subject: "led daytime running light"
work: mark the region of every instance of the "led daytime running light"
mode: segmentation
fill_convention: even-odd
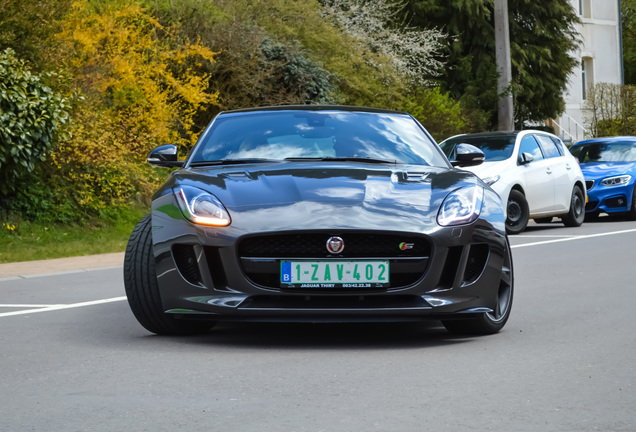
[[[618,176],[610,177],[603,179],[600,183],[601,185],[608,186],[616,186],[624,184],[626,184],[631,180],[631,176],[629,175],[622,175]]]
[[[179,203],[181,210],[188,219],[197,224],[207,226],[224,227],[230,225],[231,221],[229,215],[220,202],[216,198],[209,194],[206,195],[210,197],[209,201],[216,206],[221,214],[219,217],[214,217],[197,215],[195,210],[192,207],[190,202],[187,198],[183,189],[180,188],[174,191]],[[200,195],[191,200],[193,204],[200,196],[206,196],[202,190]]]

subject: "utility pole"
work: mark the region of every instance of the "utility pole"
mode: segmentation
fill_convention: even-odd
[[[512,79],[511,68],[509,28],[508,7],[508,0],[494,0],[495,43],[497,70],[499,72],[498,85],[498,93],[499,97],[498,106],[498,120],[499,130],[514,130],[513,107],[513,100],[510,87]]]

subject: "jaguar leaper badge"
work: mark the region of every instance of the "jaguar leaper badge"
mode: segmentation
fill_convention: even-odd
[[[326,247],[328,251],[329,252],[333,254],[338,254],[342,252],[343,251],[345,246],[344,241],[341,237],[336,236],[332,236],[327,240]]]

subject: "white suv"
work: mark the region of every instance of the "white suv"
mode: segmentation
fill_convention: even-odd
[[[458,144],[469,144],[478,148],[484,153],[485,159],[483,164],[464,168],[477,174],[482,180],[493,188],[507,204],[506,209],[506,229],[509,234],[517,234],[525,229],[530,218],[539,223],[550,222],[553,217],[560,217],[565,226],[574,227],[583,224],[585,213],[586,191],[584,178],[578,163],[560,139],[552,134],[536,130],[526,130],[511,132],[491,132],[454,136],[439,144],[452,163],[456,165],[456,148]]]

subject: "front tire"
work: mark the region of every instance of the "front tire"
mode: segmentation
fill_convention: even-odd
[[[125,252],[124,269],[124,280],[125,290],[130,308],[138,321],[148,331],[161,335],[177,335],[198,334],[208,332],[215,323],[204,321],[197,321],[177,320],[172,315],[164,313],[157,281],[154,256],[152,252],[152,236],[151,215],[146,215],[137,225],[131,235]]]
[[[585,219],[585,197],[583,192],[579,186],[574,186],[571,199],[570,210],[562,219],[563,224],[567,227],[576,227],[581,226]]]
[[[442,323],[450,332],[458,334],[466,334],[487,335],[499,332],[505,325],[510,315],[514,291],[514,279],[511,249],[507,237],[506,242],[501,273],[501,277],[497,294],[497,301],[495,309],[490,313],[485,313],[470,319],[463,319],[443,320]]]
[[[529,220],[529,207],[524,195],[519,190],[512,190],[510,193],[507,204],[506,229],[507,234],[518,234],[525,230]]]

